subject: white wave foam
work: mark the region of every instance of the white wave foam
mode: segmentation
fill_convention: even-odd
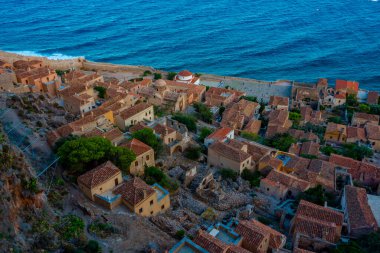
[[[52,60],[65,60],[77,58],[82,57],[84,56],[70,56],[59,53],[54,53],[49,55],[47,54],[43,54],[33,51],[7,51],[10,53],[20,54],[20,55],[36,57],[45,57]]]

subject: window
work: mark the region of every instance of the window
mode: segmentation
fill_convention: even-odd
[[[139,211],[140,215],[143,211],[143,208],[140,208]]]
[[[161,209],[164,209],[165,207],[165,205],[163,205],[162,204]]]
[[[146,157],[147,162],[148,161],[149,161],[150,158],[148,154]]]
[[[135,166],[138,166],[138,161],[135,161]]]
[[[150,202],[151,207],[153,205],[154,201],[152,199]]]
[[[102,191],[102,187],[101,186],[100,191]]]
[[[118,184],[118,178],[116,178],[115,181],[115,186],[119,185]]]
[[[267,191],[269,191],[269,188],[267,188]]]
[[[153,215],[153,211],[151,211],[150,214]]]

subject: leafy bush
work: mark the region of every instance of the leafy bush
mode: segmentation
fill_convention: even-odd
[[[152,75],[152,72],[149,70],[147,70],[143,72],[143,76],[146,77],[144,76]]]
[[[257,97],[253,96],[242,96],[241,99],[243,99],[253,102],[258,102]]]
[[[268,139],[265,139],[264,144],[266,145],[280,150],[286,152],[288,151],[291,145],[291,144],[296,143],[296,139],[289,134],[287,133],[283,133],[285,134],[277,134],[272,137]]]
[[[326,120],[329,122],[335,123],[338,124],[342,124],[342,120],[341,117],[337,116],[333,116],[335,117],[330,117]]]
[[[153,75],[155,80],[162,79],[162,74],[160,73],[154,73]]]
[[[137,139],[151,147],[152,147],[156,154],[159,154],[163,147],[163,145],[161,139],[155,135],[152,129],[147,128],[136,131],[132,135],[132,137]]]
[[[101,247],[100,247],[98,242],[94,240],[90,240],[85,247],[84,250],[87,253],[101,253],[102,251]]]
[[[258,221],[266,225],[271,225],[272,223],[273,222],[269,219],[262,216],[258,216],[257,219]]]
[[[194,107],[197,113],[196,114],[197,118],[207,123],[211,123],[213,115],[209,108],[204,104],[202,103],[194,103]]]
[[[178,230],[176,233],[175,237],[180,240],[181,239],[185,236],[185,231],[183,230]]]
[[[67,215],[62,218],[59,222],[55,224],[55,229],[61,236],[63,238],[66,240],[74,239],[78,239],[84,232],[84,228],[85,226],[84,222],[80,217],[73,215]]]
[[[213,130],[209,128],[203,127],[205,128],[201,128],[200,130],[199,141],[203,143],[205,138],[211,134],[212,132],[213,134]]]
[[[196,119],[194,117],[186,115],[180,113],[173,115],[172,119],[176,120],[181,123],[185,124],[189,131],[195,132],[197,128],[196,123]]]
[[[236,181],[238,176],[238,173],[231,169],[225,168],[221,169],[220,168],[220,173],[223,179],[230,179],[234,181]]]
[[[162,171],[158,168],[153,166],[149,167],[146,167],[144,173],[144,179],[147,184],[151,185],[155,183],[159,184],[163,187],[171,192],[177,190],[179,186],[178,185],[175,181],[171,179]]]
[[[27,190],[28,191],[35,194],[36,193],[39,191],[38,182],[37,184],[37,179],[35,178],[30,178],[29,180],[25,179],[22,180],[22,185],[23,189]]]
[[[262,177],[261,173],[258,171],[257,170],[253,172],[247,169],[246,169],[242,171],[241,177],[245,180],[246,180],[250,182],[251,187],[258,187],[260,185],[260,181]]]
[[[170,80],[174,80],[174,79],[177,74],[176,72],[169,72],[167,76],[167,79]]]
[[[88,226],[89,231],[99,237],[104,238],[111,236],[112,234],[117,232],[117,231],[111,224],[107,223],[103,223],[98,220],[97,220],[92,223]]]
[[[256,142],[260,140],[260,136],[254,133],[251,133],[246,131],[242,131],[240,135],[242,135],[240,136],[248,140],[254,141]]]
[[[106,88],[101,86],[95,86],[94,89],[95,90],[99,93],[98,94],[99,97],[104,99],[106,95]]]
[[[59,162],[67,168],[68,168],[69,172],[75,175],[81,174],[88,169],[90,169],[97,165],[110,159],[117,166],[127,174],[131,162],[135,160],[136,156],[132,151],[124,147],[114,147],[110,141],[101,137],[94,137],[86,138],[85,136],[66,141],[58,148],[57,153],[60,158]]]
[[[200,147],[191,146],[187,148],[184,153],[184,156],[189,159],[193,160],[197,160],[199,159],[201,155],[201,151]]]
[[[310,188],[304,192],[300,193],[297,197],[296,201],[297,205],[300,201],[302,199],[315,204],[323,206],[326,201],[328,202],[329,206],[333,206],[333,207],[337,205],[337,203],[335,203],[335,198],[333,194],[324,191],[323,187],[320,185],[315,186],[317,187],[311,188]]]

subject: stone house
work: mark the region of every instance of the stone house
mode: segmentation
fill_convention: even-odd
[[[150,186],[141,179],[137,177],[135,177],[123,183],[114,189],[113,192],[115,194],[121,196],[122,203],[126,205],[131,211],[141,216],[145,216],[147,217],[156,215],[167,210],[170,206],[170,201],[169,192],[157,184]]]
[[[304,200],[301,200],[298,207],[295,215],[291,222],[291,227],[290,232],[293,236],[293,239],[296,239],[297,235],[302,234],[307,236],[311,238],[318,238],[324,241],[332,243],[336,243],[340,240],[343,223],[343,214],[339,212],[326,207],[320,206]]]
[[[137,176],[140,176],[144,174],[145,165],[146,167],[155,166],[155,162],[154,151],[151,147],[140,141],[134,138],[135,139],[130,140],[120,146],[126,147],[133,151],[136,155],[136,159],[131,163],[130,170],[130,174]]]
[[[77,182],[80,189],[87,197],[93,201],[96,201],[96,198],[100,198],[101,195],[113,189],[117,186],[122,183],[122,175],[121,170],[116,167],[112,162],[108,161],[104,163],[89,171],[78,177]]]
[[[346,142],[347,136],[347,129],[346,125],[338,124],[331,122],[329,122],[326,129],[324,136],[325,141],[339,142],[342,143]]]
[[[122,111],[118,114],[116,116],[116,123],[119,128],[123,131],[126,131],[129,126],[134,125],[135,125],[140,122],[145,121],[152,121],[154,118],[154,114],[153,105],[152,105],[145,103],[139,103]]]
[[[205,95],[205,100],[206,98],[205,104],[210,107],[214,107],[214,106],[218,107],[222,106],[226,107],[233,103],[238,101],[240,97],[244,96],[247,94],[246,93],[239,91],[229,89],[214,87],[210,87],[208,91],[207,91]]]
[[[370,114],[359,112],[355,112],[352,117],[351,125],[353,126],[362,127],[368,124],[378,125],[379,123],[380,116],[378,115]]]
[[[346,185],[344,191],[341,202],[341,205],[344,212],[344,219],[347,224],[348,232],[352,238],[357,238],[367,235],[378,230],[378,225],[370,207],[368,201],[366,190],[362,188]]]
[[[252,157],[247,153],[248,149],[247,145],[241,142],[233,140],[228,141],[227,143],[223,142],[216,142],[208,147],[208,166],[212,166],[220,168],[226,168],[231,169],[235,171],[240,174],[241,174],[244,169],[252,170],[254,167],[252,163]]]
[[[266,108],[267,111],[276,110],[283,110],[287,111],[289,108],[289,99],[288,97],[274,96],[270,96],[270,99],[267,107]]]

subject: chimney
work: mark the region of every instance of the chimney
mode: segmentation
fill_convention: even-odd
[[[147,193],[145,189],[143,189],[143,193],[144,199],[147,197]]]

